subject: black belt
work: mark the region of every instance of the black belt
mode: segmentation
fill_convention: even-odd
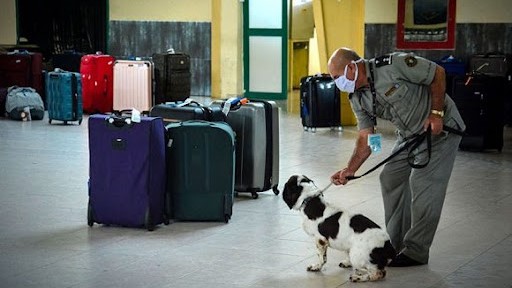
[[[409,164],[412,168],[420,169],[426,167],[430,161],[431,155],[431,126],[427,130],[422,133],[413,135],[408,142],[399,149],[393,153],[385,159],[372,168],[366,172],[359,176],[347,176],[346,179],[351,180],[357,179],[367,175],[374,171],[405,150],[409,149],[408,155],[407,159]],[[412,151],[422,144],[426,140],[427,143],[428,158],[425,163],[417,164],[413,163],[414,155],[412,155]],[[447,126],[443,126],[443,130],[447,132],[462,136],[464,135],[464,132]]]

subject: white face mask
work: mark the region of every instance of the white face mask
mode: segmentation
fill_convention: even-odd
[[[356,70],[354,80],[350,80],[346,78],[346,76],[348,69],[348,65],[345,66],[344,74],[335,79],[335,83],[339,90],[343,92],[352,93],[355,91],[355,86],[358,75],[358,67],[356,64]],[[362,59],[359,60],[350,62],[355,64],[358,62],[362,61]]]

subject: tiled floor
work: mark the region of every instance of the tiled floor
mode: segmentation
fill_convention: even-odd
[[[314,245],[302,230],[300,216],[294,211],[290,211],[279,196],[267,191],[255,200],[243,194],[236,198],[233,217],[229,223],[191,223],[181,222],[159,227],[153,232],[137,229],[96,226],[89,228],[86,222],[88,158],[87,121],[79,125],[48,124],[47,120],[21,123],[0,118],[0,287],[188,287],[253,287],[257,288],[278,287],[497,287],[512,288],[512,128],[505,128],[506,142],[502,153],[490,151],[485,153],[459,152],[448,191],[441,221],[432,249],[429,265],[412,268],[388,268],[387,279],[376,283],[351,284],[348,280],[349,272],[338,267],[338,252],[330,250],[327,264],[321,273],[306,272],[306,267],[315,257]],[[320,129],[315,133],[303,132],[295,103],[281,103],[280,124],[280,188],[290,175],[297,173],[305,174],[314,179],[319,187],[326,185],[332,172],[343,166],[352,152],[356,131],[354,127],[345,127],[343,132]],[[377,171],[342,188],[331,188],[325,193],[329,200],[343,207],[364,213],[378,223],[383,224],[383,210]],[[393,142],[392,128],[381,122],[384,139],[384,153],[372,156],[362,169],[362,173],[388,154]]]

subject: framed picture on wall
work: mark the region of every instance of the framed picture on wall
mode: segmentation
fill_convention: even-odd
[[[455,28],[456,0],[431,0],[427,1],[421,0],[398,0],[397,38],[396,49],[442,49],[444,50],[455,49]]]

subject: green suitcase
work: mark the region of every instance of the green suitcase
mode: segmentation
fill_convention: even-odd
[[[227,223],[231,219],[234,195],[235,151],[234,132],[226,122],[212,122],[192,120],[183,122],[171,123],[166,126],[169,138],[167,151],[168,185],[168,214],[174,219],[180,221],[223,221]]]

